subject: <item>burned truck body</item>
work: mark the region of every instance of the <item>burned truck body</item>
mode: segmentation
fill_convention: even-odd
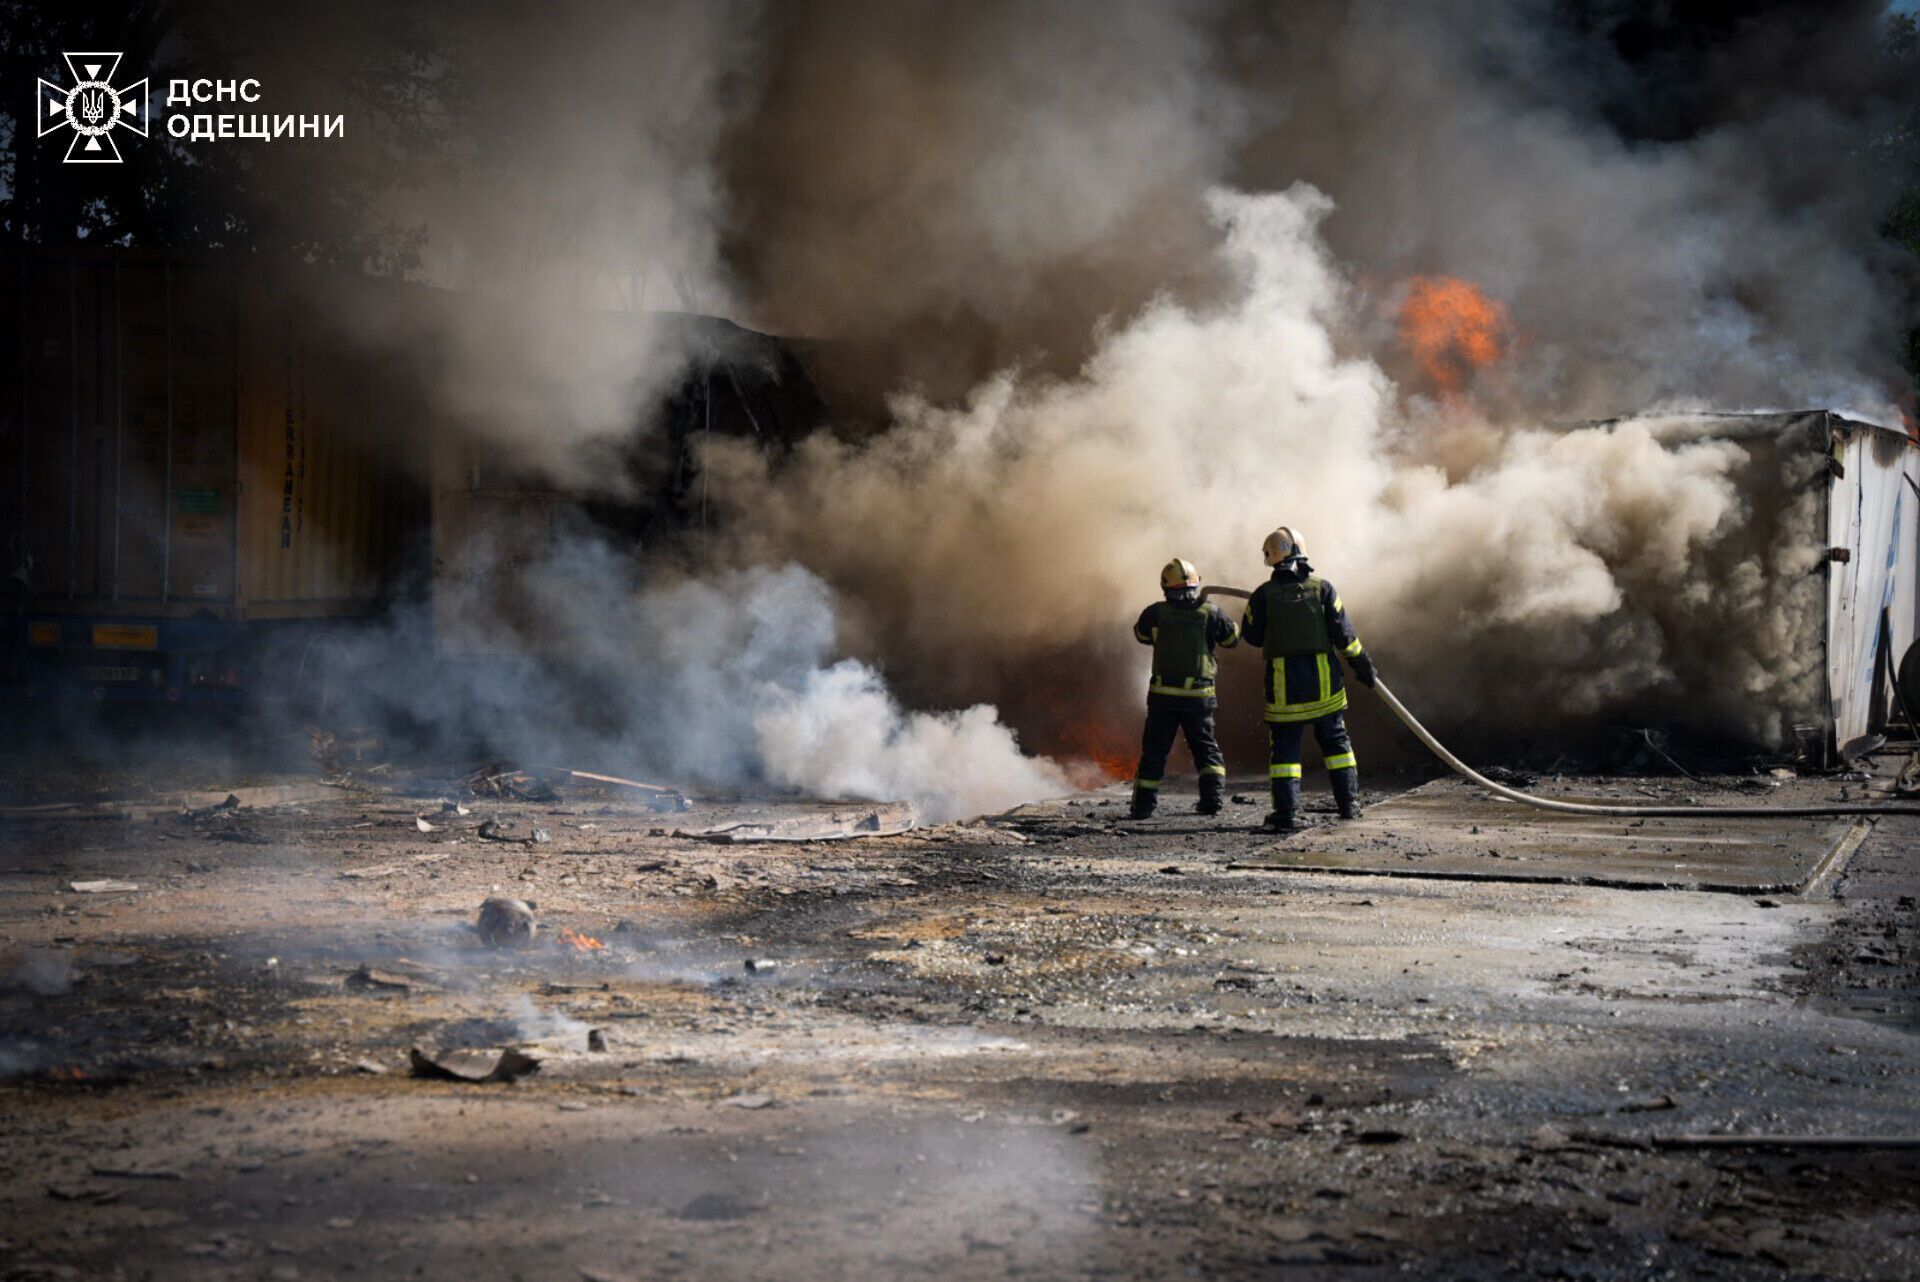
[[[1901,700],[1895,680],[1920,631],[1920,447],[1907,433],[1822,410],[1785,413],[1673,415],[1641,419],[1671,448],[1702,441],[1730,442],[1742,448],[1749,462],[1738,477],[1756,563],[1765,570],[1737,588],[1746,601],[1769,597],[1778,618],[1794,622],[1769,629],[1738,629],[1765,639],[1777,652],[1763,658],[1776,665],[1803,664],[1808,678],[1797,684],[1794,705],[1780,710],[1790,720],[1803,752],[1851,758],[1880,744]],[[1703,649],[1721,638],[1703,635]]]
[[[561,528],[590,527],[621,547],[652,547],[697,534],[704,515],[695,456],[702,436],[731,433],[772,445],[809,431],[821,414],[817,395],[786,344],[710,317],[649,316],[687,355],[686,374],[608,455],[617,482],[586,490],[559,485],[512,461],[434,394],[401,343],[362,343],[340,325],[346,301],[412,315],[457,310],[464,316],[506,304],[390,281],[273,272],[252,263],[185,262],[120,251],[46,253],[18,250],[1,264],[8,302],[0,329],[0,529],[6,540],[4,607],[0,607],[0,688],[35,696],[186,703],[325,702],[346,654],[369,655],[368,637],[394,637],[395,611],[431,618],[431,636],[408,628],[404,642],[465,654],[499,649],[501,611],[514,609],[516,567]]]

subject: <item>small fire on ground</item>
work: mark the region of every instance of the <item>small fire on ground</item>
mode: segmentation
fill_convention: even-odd
[[[570,928],[564,928],[559,932],[558,939],[575,950],[584,953],[604,949],[605,945],[601,940]]]
[[[1132,779],[1136,761],[1137,747],[1113,728],[1095,720],[1084,720],[1067,725],[1058,735],[1060,755],[1070,758],[1076,757],[1093,764],[1106,780]]]

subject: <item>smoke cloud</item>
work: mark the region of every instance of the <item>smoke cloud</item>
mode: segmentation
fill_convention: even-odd
[[[1891,168],[1862,158],[1913,103],[1913,90],[1887,84],[1877,6],[1853,5],[1789,39],[1790,15],[1728,32],[1724,58],[1691,70],[1691,119],[1633,120],[1635,99],[1672,65],[1629,63],[1606,19],[1529,4],[1299,4],[1266,16],[1230,6],[1165,6],[1073,33],[1094,46],[1098,72],[1029,82],[1018,55],[961,41],[886,41],[887,78],[863,76],[860,40],[836,49],[852,68],[776,81],[782,183],[749,166],[745,256],[776,313],[829,325],[896,388],[881,433],[815,440],[781,471],[724,450],[709,461],[733,502],[744,558],[795,553],[845,594],[849,635],[925,699],[995,695],[1049,744],[1062,742],[1058,704],[1034,691],[1062,681],[1102,700],[1109,742],[1123,742],[1142,664],[1125,631],[1168,556],[1196,558],[1215,580],[1252,585],[1260,534],[1278,522],[1304,528],[1384,662],[1443,721],[1488,740],[1623,719],[1780,744],[1797,717],[1817,718],[1819,599],[1808,587],[1817,515],[1733,444],[1662,437],[1659,423],[1567,426],[1626,413],[1830,407],[1889,423],[1908,384],[1895,361],[1907,255],[1877,233]],[[1438,387],[1394,323],[1409,281],[1430,274],[1472,281],[1512,327],[1501,359]],[[861,199],[899,167],[823,164],[780,125],[820,114],[842,122],[833,157],[897,157],[913,178]],[[992,105],[924,118],[860,109],[904,81],[941,86],[930,102]],[[821,282],[837,268],[892,337],[835,310],[844,296]],[[1161,97],[1154,128],[1114,135],[1144,84]],[[1031,155],[1107,158],[1100,171],[1018,164]],[[972,360],[978,381],[956,396],[937,370]],[[1807,64],[1854,67],[1849,89],[1824,88]],[[1049,9],[1032,40],[1048,50],[1061,14]],[[1027,290],[1065,281],[1038,307]]]
[[[1126,629],[1170,555],[1194,558],[1212,581],[1253,586],[1261,534],[1280,522],[1300,528],[1385,668],[1443,727],[1485,737],[1626,718],[1776,744],[1818,701],[1819,600],[1807,589],[1813,512],[1746,449],[1685,427],[1691,411],[1830,407],[1892,423],[1910,389],[1896,362],[1911,256],[1878,233],[1918,90],[1882,56],[1879,5],[1777,6],[1700,33],[1653,5],[1317,0],[1271,9],[1234,3],[867,5],[844,0],[798,7],[564,5],[552,19],[508,7],[477,18],[478,42],[514,71],[476,120],[477,162],[401,201],[422,219],[429,279],[515,302],[507,320],[366,323],[376,342],[436,354],[445,409],[555,478],[616,489],[593,446],[631,434],[682,372],[647,313],[679,306],[802,337],[837,421],[784,456],[717,442],[701,458],[727,530],[699,559],[632,570],[629,550],[567,559],[534,592],[554,619],[580,594],[620,600],[643,635],[698,638],[639,654],[623,627],[580,625],[591,668],[633,695],[630,738],[689,778],[770,777],[838,796],[914,795],[944,815],[1058,788],[1058,772],[1020,756],[989,700],[1040,749],[1129,738],[1145,662]],[[1416,280],[1458,281],[1498,319],[1497,340],[1443,379],[1401,318]]]
[[[796,565],[760,566],[668,582],[604,539],[579,531],[556,540],[535,558],[514,547],[512,610],[473,601],[463,611],[466,638],[484,638],[485,646],[451,654],[422,611],[400,611],[382,636],[362,637],[337,658],[352,675],[350,716],[379,723],[401,712],[443,738],[448,752],[482,741],[544,763],[588,764],[702,785],[758,781],[817,797],[908,801],[923,822],[945,822],[1069,790],[1063,771],[1026,755],[990,706],[934,714],[904,710],[876,671],[854,660],[837,660],[836,618],[831,592],[819,578]],[[485,572],[485,542],[473,550]]]
[[[817,439],[777,475],[745,451],[716,449],[709,460],[753,557],[788,548],[836,582],[856,584],[871,645],[915,653],[962,689],[1069,642],[1122,636],[1158,563],[1176,553],[1197,560],[1219,581],[1258,582],[1260,536],[1283,519],[1326,548],[1316,562],[1340,587],[1363,629],[1437,709],[1487,725],[1641,711],[1686,689],[1726,694],[1699,722],[1766,739],[1814,693],[1816,646],[1791,656],[1777,645],[1804,636],[1819,601],[1800,590],[1814,553],[1753,526],[1737,476],[1771,492],[1781,479],[1752,468],[1743,447],[1713,440],[1664,444],[1650,423],[1494,432],[1479,421],[1433,429],[1397,408],[1392,385],[1375,363],[1339,356],[1333,336],[1358,304],[1317,234],[1330,202],[1307,186],[1274,196],[1216,192],[1210,202],[1224,232],[1223,267],[1245,289],[1220,307],[1191,309],[1162,300],[1107,336],[1078,378],[995,378],[955,409],[902,398],[890,432],[857,446]],[[1515,677],[1554,682],[1553,710],[1515,703]],[[1477,458],[1457,479],[1447,471],[1465,436]]]
[[[720,245],[727,215],[718,151],[749,97],[738,92],[759,59],[758,6],[745,0],[670,0],[638,6],[606,0],[574,0],[558,5],[415,6],[432,46],[408,64],[409,45],[362,47],[369,37],[351,17],[320,10],[299,21],[271,6],[242,20],[262,24],[261,44],[283,52],[264,74],[297,94],[317,56],[294,40],[368,64],[367,75],[408,73],[416,87],[397,121],[370,114],[353,122],[361,139],[336,166],[348,178],[369,167],[383,176],[361,219],[382,227],[415,260],[408,277],[443,293],[394,298],[308,282],[345,336],[375,352],[398,353],[424,381],[431,413],[488,442],[500,458],[563,486],[619,491],[623,481],[607,460],[621,441],[652,428],[660,405],[694,362],[714,355],[665,313],[733,314],[741,309]],[[379,153],[400,138],[413,146],[404,160]],[[398,21],[374,26],[379,38],[403,39]],[[289,170],[317,163],[303,153],[277,162]]]

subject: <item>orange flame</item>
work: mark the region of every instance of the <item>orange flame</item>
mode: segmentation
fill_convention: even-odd
[[[1057,739],[1062,753],[1076,755],[1094,763],[1107,779],[1132,779],[1136,761],[1136,752],[1129,742],[1110,727],[1095,719],[1084,719],[1066,725],[1058,732]]]
[[[583,953],[599,950],[605,947],[604,943],[596,938],[569,928],[564,928],[558,933],[560,941]]]
[[[1398,312],[1399,335],[1430,382],[1447,395],[1458,395],[1476,371],[1497,361],[1513,347],[1513,332],[1505,306],[1489,298],[1470,282],[1448,277],[1414,277]]]
[[[77,1067],[56,1067],[47,1070],[47,1077],[52,1080],[70,1082],[80,1082],[88,1080],[90,1075],[84,1070]]]

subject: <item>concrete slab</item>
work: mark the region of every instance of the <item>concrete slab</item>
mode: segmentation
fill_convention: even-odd
[[[1705,805],[1700,818],[1592,818],[1538,810],[1499,799],[1456,780],[1438,780],[1377,803],[1358,821],[1314,827],[1251,852],[1235,869],[1392,875],[1445,879],[1584,884],[1636,889],[1681,889],[1743,893],[1793,893],[1810,884],[1864,837],[1868,824],[1847,818],[1741,819],[1715,817]],[[1562,799],[1632,804],[1631,797],[1583,797],[1571,791],[1552,790]]]

